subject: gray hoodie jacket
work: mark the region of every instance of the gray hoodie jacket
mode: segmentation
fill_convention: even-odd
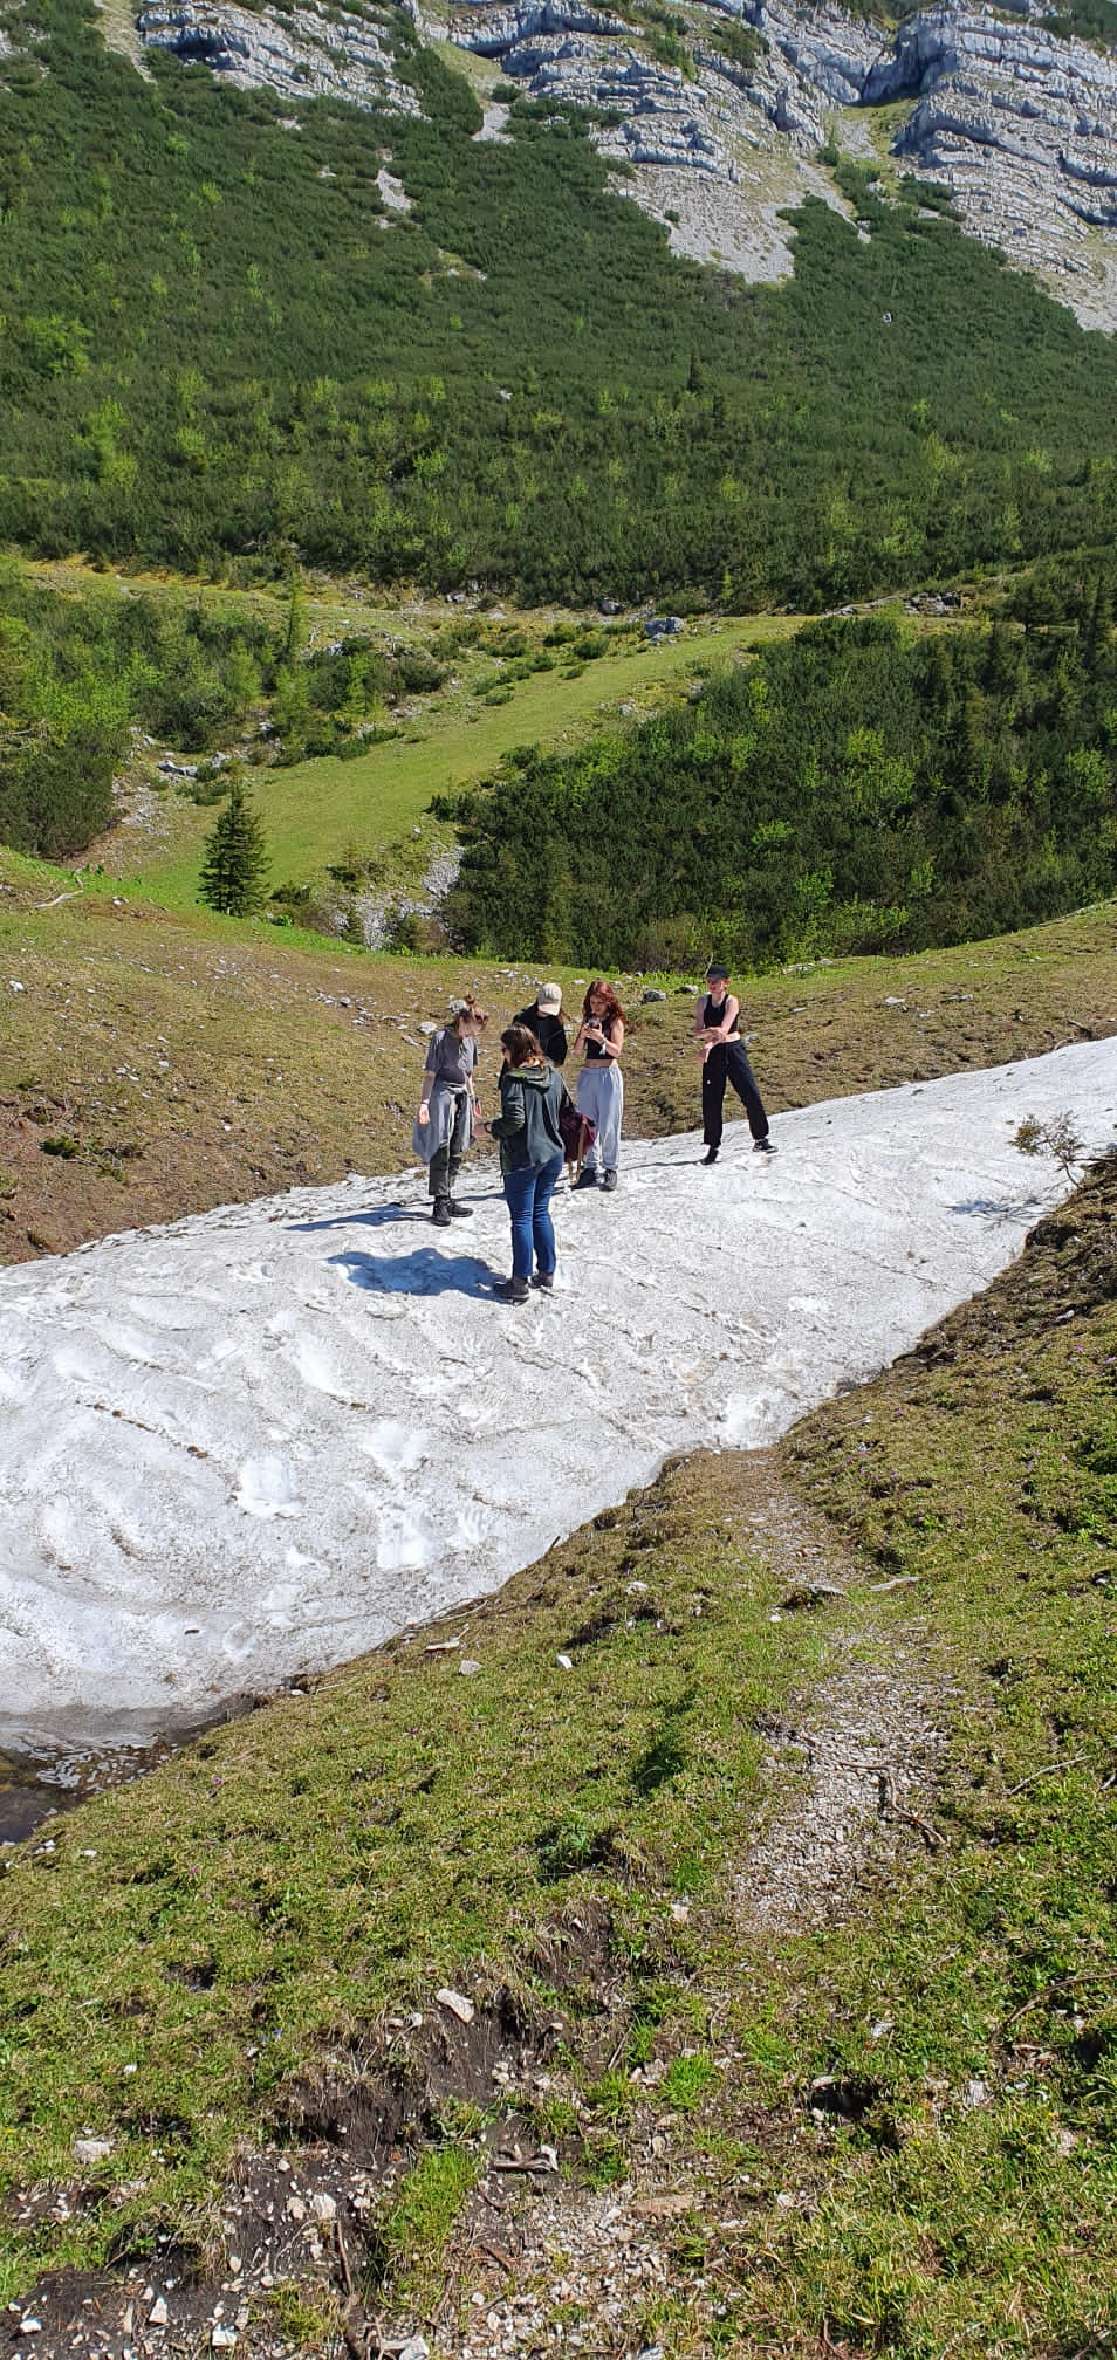
[[[491,1121],[492,1135],[500,1141],[501,1173],[544,1165],[564,1152],[558,1116],[565,1090],[561,1075],[547,1063],[513,1069],[504,1066],[500,1076],[501,1113]]]

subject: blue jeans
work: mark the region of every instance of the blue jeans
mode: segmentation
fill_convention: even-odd
[[[527,1280],[532,1275],[533,1258],[540,1274],[545,1276],[554,1273],[556,1258],[555,1236],[549,1208],[552,1195],[563,1168],[563,1156],[559,1153],[544,1164],[530,1165],[504,1174],[504,1189],[512,1223],[513,1278]]]

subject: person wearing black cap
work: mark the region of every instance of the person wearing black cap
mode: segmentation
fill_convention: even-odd
[[[702,1099],[706,1166],[717,1164],[722,1136],[724,1102],[727,1084],[731,1083],[745,1109],[755,1152],[774,1153],[767,1117],[739,1029],[740,1002],[729,990],[728,970],[713,964],[707,971],[707,992],[698,1002],[694,1030],[703,1052]]]

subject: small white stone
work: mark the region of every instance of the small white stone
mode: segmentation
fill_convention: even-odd
[[[108,2158],[113,2152],[114,2141],[110,2138],[88,2135],[75,2137],[72,2142],[72,2153],[76,2163],[86,2166],[92,2166]]]
[[[320,2224],[332,2224],[337,2219],[337,2204],[332,2195],[324,2191],[318,2191],[311,2195],[311,2209],[314,2219]]]
[[[161,2328],[166,2326],[168,2321],[168,2308],[164,2296],[159,2296],[153,2304],[148,2316],[148,2326]]]
[[[474,2003],[470,1999],[448,1987],[444,1987],[437,1992],[436,1997],[437,2003],[446,2009],[465,2025],[474,2021],[475,2011]]]
[[[568,1654],[559,1652],[556,1657],[557,1665],[564,1670],[568,1671],[573,1669],[573,1660]]]
[[[459,1666],[459,1672],[461,1676],[468,1677],[476,1676],[482,1669],[480,1662],[474,1659],[463,1659]]]

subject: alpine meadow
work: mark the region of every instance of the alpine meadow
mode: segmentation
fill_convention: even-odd
[[[1117,1714],[1117,3],[1106,0],[47,0],[0,0],[0,2360],[1113,2360],[1117,2350]]]

